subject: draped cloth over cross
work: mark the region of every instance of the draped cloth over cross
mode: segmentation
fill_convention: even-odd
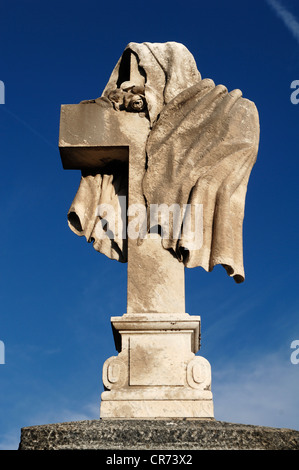
[[[116,106],[110,99],[112,93],[118,90],[121,101],[133,87],[143,87],[142,98],[146,104],[146,110],[142,108],[142,101],[135,101],[150,124],[144,159],[144,175],[140,189],[147,211],[154,204],[203,205],[203,237],[201,247],[194,250],[182,233],[169,229],[169,238],[162,238],[163,249],[169,250],[187,267],[201,266],[209,272],[218,264],[223,265],[229,275],[239,282],[244,281],[243,252],[243,222],[246,192],[251,171],[257,157],[259,138],[259,117],[254,103],[243,98],[240,90],[229,91],[222,85],[215,86],[212,80],[202,79],[192,55],[183,45],[172,42],[163,44],[155,43],[129,44],[114,69],[101,97],[94,101],[101,105]],[[77,234],[92,242],[95,249],[112,259],[127,262],[126,241],[118,235],[103,238],[97,237],[97,227],[101,222],[96,210],[99,204],[108,203],[120,211],[119,196],[128,194],[127,176],[123,165],[111,165],[98,171],[83,171],[79,188],[68,214],[69,226]],[[131,75],[128,63],[129,53],[136,58],[139,75]],[[119,113],[125,113],[133,110],[118,104]],[[122,219],[126,224],[126,217],[124,213]]]

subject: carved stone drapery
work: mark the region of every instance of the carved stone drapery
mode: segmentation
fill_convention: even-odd
[[[216,264],[221,264],[236,282],[242,282],[245,276],[243,262],[243,236],[242,231],[247,183],[257,155],[259,139],[259,117],[254,103],[243,98],[240,90],[229,91],[222,85],[216,86],[212,80],[206,79],[202,80],[194,59],[190,52],[181,44],[170,42],[163,44],[155,43],[129,44],[115,67],[101,97],[93,101],[116,108],[121,112],[138,112],[151,123],[144,158],[144,175],[141,190],[147,209],[153,204],[203,205],[203,243],[199,249],[193,249],[188,240],[174,235],[162,240],[163,247],[171,252],[187,267],[200,266],[210,272]],[[113,259],[123,262],[127,261],[126,244],[123,239],[98,239],[94,229],[98,219],[93,206],[108,202],[119,211],[119,196],[127,194],[127,181],[123,174],[123,167],[115,165],[90,173],[83,173],[79,189],[69,212],[69,225],[74,232],[92,242],[95,249]],[[129,60],[130,55],[135,59],[135,74]],[[129,101],[136,96],[136,109]],[[125,224],[126,216],[124,212],[122,216]]]

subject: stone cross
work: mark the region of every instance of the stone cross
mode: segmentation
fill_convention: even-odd
[[[105,390],[102,394],[100,417],[105,418],[198,418],[213,419],[213,409],[212,394],[210,389],[211,377],[210,365],[206,359],[195,355],[199,349],[200,325],[200,316],[189,316],[185,311],[184,276],[184,266],[167,250],[162,247],[159,237],[155,239],[148,237],[140,244],[133,238],[128,237],[127,298],[127,311],[123,316],[111,318],[116,348],[120,354],[107,360],[103,368],[103,381]],[[61,106],[59,146],[64,169],[93,170],[100,171],[108,163],[120,161],[128,165],[128,207],[137,204],[144,204],[141,188],[145,165],[145,147],[150,125],[149,120],[138,113],[117,110],[112,107],[103,106],[100,102],[88,102]],[[142,81],[132,55],[130,81]]]

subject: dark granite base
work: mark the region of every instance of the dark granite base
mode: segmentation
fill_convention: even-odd
[[[105,420],[99,420],[83,421],[53,424],[28,427],[22,429],[19,450],[89,450],[93,449],[118,450],[299,450],[299,431],[250,425],[236,424],[217,421],[189,420]]]

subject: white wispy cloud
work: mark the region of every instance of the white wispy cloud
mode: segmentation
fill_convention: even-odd
[[[252,358],[238,364],[234,361],[223,364],[222,371],[215,371],[214,378],[214,385],[212,379],[212,391],[214,395],[215,415],[216,420],[247,424],[260,425],[281,428],[298,429],[299,416],[298,399],[298,374],[299,364],[295,365],[279,351],[268,355]]]
[[[285,25],[292,34],[299,44],[299,22],[293,14],[288,10],[277,0],[266,0],[267,4],[275,11],[279,18],[283,21]]]
[[[70,408],[58,407],[53,402],[45,411],[37,410],[32,412],[25,426],[32,426],[55,423],[79,421],[99,419],[99,397],[95,397],[93,401],[83,404],[76,411]],[[9,427],[5,432],[0,433],[0,450],[17,450],[20,442],[21,424],[18,426]]]

